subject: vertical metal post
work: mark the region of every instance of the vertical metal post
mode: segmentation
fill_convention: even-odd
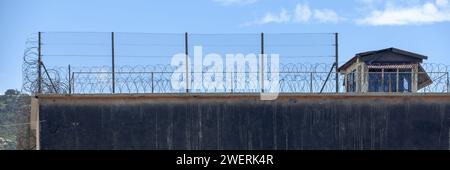
[[[151,88],[152,88],[151,92],[154,93],[154,72],[151,72]]]
[[[68,76],[69,74],[68,82],[69,94],[71,94],[71,85],[72,87],[71,81],[72,83],[71,78],[71,67],[69,63],[68,68]]]
[[[310,93],[313,93],[313,72],[310,72]]]
[[[264,46],[264,34],[262,31],[261,36],[261,57],[260,62],[261,60],[260,65],[260,74],[261,88],[261,92],[265,93],[264,92],[264,53],[265,55]]]
[[[384,80],[384,68],[382,68],[381,75],[381,82],[382,92],[386,92],[385,84],[383,83],[385,83]]]
[[[38,32],[38,94],[41,94],[42,92],[42,72],[41,67],[42,61],[41,44],[41,32]]]
[[[189,80],[190,82],[189,77],[189,65],[188,58],[189,60],[188,53],[189,55],[188,50],[188,34],[189,33],[185,32],[185,56],[186,72],[186,93],[189,93]]]
[[[115,47],[114,42],[114,32],[111,32],[111,41],[112,57],[112,93],[115,93],[115,52],[114,45]]]
[[[75,85],[74,81],[75,83],[74,77],[75,79],[74,72],[72,72],[72,83],[71,81],[72,89],[72,93],[75,93],[75,86],[73,85]]]
[[[231,79],[230,83],[231,81],[230,86],[230,92],[233,93],[234,84],[233,81],[233,72],[234,71],[230,72],[230,81]]]
[[[392,73],[388,72],[389,82],[388,81],[389,85],[389,93],[392,93]]]
[[[336,74],[335,72],[336,80],[336,93],[339,93],[339,66],[338,68],[339,64],[338,66],[339,60],[339,52],[338,48],[339,50],[338,37],[338,33],[335,33],[335,68]]]
[[[447,93],[449,93],[449,72],[446,72],[446,78],[447,76],[446,84],[447,86],[446,85],[447,89]],[[450,147],[450,146],[449,145],[449,147]]]
[[[414,68],[412,68],[410,74],[410,81],[411,79],[410,83],[410,87],[409,88],[410,92],[414,93],[415,92],[414,87],[415,82],[414,84],[415,81],[414,76]]]
[[[397,67],[396,78],[396,92],[399,92],[399,86],[400,88],[399,83],[399,70]]]

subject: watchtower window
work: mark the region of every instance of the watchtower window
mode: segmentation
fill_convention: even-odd
[[[382,92],[384,88],[383,85],[383,75],[382,69],[369,69],[368,78],[369,92]]]
[[[411,82],[412,70],[410,69],[398,69],[400,68],[394,69],[391,68],[387,69],[380,69],[376,68],[378,69],[369,69],[369,78],[368,82],[369,88],[369,92],[411,92],[412,90]]]
[[[356,92],[356,70],[353,70],[352,72],[347,75],[347,92]]]

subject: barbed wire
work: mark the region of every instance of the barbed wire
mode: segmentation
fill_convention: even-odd
[[[43,79],[43,93],[59,93],[63,94],[72,93],[79,94],[108,93],[112,93],[112,74],[110,66],[103,66],[101,67],[75,67],[71,68],[72,72],[70,74],[67,67],[57,67],[49,68],[48,71],[53,83],[53,86],[47,77]],[[169,65],[159,65],[157,66],[125,66],[119,67],[115,73],[115,88],[116,93],[185,93],[184,89],[176,89],[172,86],[173,76],[177,68]],[[326,64],[288,64],[282,65],[278,73],[279,77],[279,88],[280,92],[291,93],[302,93],[335,92],[335,82],[336,76],[335,71],[327,72],[332,68]],[[204,85],[198,89],[192,89],[191,92],[261,92],[260,82],[260,76],[258,72],[224,72],[214,73],[205,69],[201,72],[190,72],[191,78],[189,85],[191,87],[197,82],[204,82],[208,80],[214,80],[218,78],[222,78],[223,86],[216,89],[208,89]],[[433,82],[418,92],[448,92],[448,72],[426,72]],[[186,81],[183,72],[179,78],[175,77],[175,81],[181,84]],[[343,89],[344,79],[344,75],[339,74],[339,87]],[[435,70],[446,71],[441,66]],[[270,90],[272,87],[266,85],[266,90]],[[253,73],[256,79],[250,79]],[[274,74],[271,71],[264,74]],[[427,64],[428,68],[431,64]]]
[[[41,64],[47,68],[41,72],[41,88],[42,93],[57,93],[64,94],[73,93],[77,94],[92,93],[111,93],[114,91],[117,93],[176,93],[187,92],[183,89],[179,90],[172,87],[173,74],[178,67],[165,64],[142,65],[124,65],[115,67],[114,90],[113,89],[112,67],[107,65],[101,66],[48,66],[45,61]],[[305,93],[336,92],[336,87],[335,80],[339,79],[339,88],[341,92],[344,90],[344,76],[340,74],[336,77],[332,62],[328,63],[305,63],[299,62],[297,63],[282,61],[279,67],[279,91],[289,93]],[[195,73],[192,65],[190,66],[190,80],[188,83],[190,87],[197,82],[203,82],[208,79],[212,79],[223,78],[223,87],[212,89],[205,87],[190,90],[194,92],[231,92],[235,93],[244,92],[260,92],[261,88],[259,82],[261,78],[258,72],[255,80],[249,79],[252,73],[247,69],[242,73],[236,71],[232,72],[225,70],[221,72],[222,76],[218,74],[206,74],[210,68],[204,66],[201,73]],[[32,34],[27,40],[24,52],[22,69],[23,79],[22,91],[34,94],[38,93],[38,79],[39,75],[38,50],[38,34]],[[420,90],[419,92],[448,92],[448,73],[450,69],[449,65],[429,63],[423,63],[422,66],[429,75],[432,80],[432,84]],[[286,44],[283,40],[278,43],[269,44],[268,47],[287,46],[326,46],[335,45],[332,43],[325,43],[330,35],[325,34],[316,42],[312,42],[296,44]],[[104,45],[102,41],[86,43],[82,42],[70,42],[70,45],[76,44],[85,45]],[[64,42],[58,42],[46,41],[41,44],[48,45],[65,45]],[[179,45],[179,43],[175,44],[166,42],[161,42],[161,44],[150,44],[154,46],[169,45]],[[179,83],[186,82],[184,76],[174,77]],[[209,36],[201,34],[195,34],[189,36],[200,38]],[[230,42],[225,43],[215,45],[229,47]],[[130,42],[122,42],[122,45],[133,46]],[[311,58],[324,57],[333,57],[326,55],[320,55],[313,57]],[[270,63],[267,69],[269,72],[263,74],[270,75]],[[245,35],[250,38],[254,38],[258,34],[253,35]],[[50,56],[55,54],[41,54],[41,56]],[[184,34],[173,34],[175,38]],[[270,90],[274,87],[266,86],[265,89]],[[129,54],[129,56],[141,56],[136,54]],[[148,34],[151,36],[163,36],[161,35]],[[59,54],[55,56],[64,55],[73,55],[71,54]],[[292,56],[289,53],[281,56]],[[219,35],[215,35],[211,37],[214,39]],[[289,34],[282,36],[293,37]],[[101,54],[95,54],[94,56],[98,56]],[[136,42],[138,45],[143,43]],[[298,55],[301,56],[310,56],[308,55]]]

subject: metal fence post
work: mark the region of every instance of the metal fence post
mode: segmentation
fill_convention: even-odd
[[[449,84],[450,86],[449,81],[448,77],[449,79],[448,73],[447,71],[447,93],[450,93],[448,90],[449,90]]]
[[[230,72],[230,81],[231,79],[230,84],[230,92],[233,93],[234,84],[233,81],[233,72],[234,71]]]
[[[154,72],[151,72],[151,88],[152,88],[151,92],[154,93]]]
[[[72,93],[75,93],[75,72],[72,72],[72,83],[71,81],[72,89]]]
[[[260,82],[261,88],[261,92],[264,93],[264,52],[265,54],[264,47],[264,34],[262,31],[261,36],[261,52],[260,67],[261,67],[260,70],[260,78],[261,84]]]
[[[335,67],[336,74],[335,72],[336,80],[336,93],[339,93],[339,63],[338,65],[339,59],[339,52],[338,48],[339,50],[338,37],[338,33],[335,33],[335,65],[336,69]]]
[[[313,93],[313,72],[310,72],[310,93]]]
[[[68,68],[68,73],[69,79],[68,77],[68,82],[69,88],[68,86],[69,92],[70,95],[71,93],[71,85],[72,87],[71,80],[71,67],[69,63]]]
[[[114,42],[114,32],[111,32],[111,46],[112,52],[111,50],[112,54],[112,93],[115,93],[115,52],[114,45],[115,47]]]
[[[399,92],[399,70],[397,67],[396,78],[396,92]]]
[[[189,77],[189,65],[188,58],[189,60],[188,53],[188,34],[189,33],[185,32],[185,56],[186,72],[186,93],[189,93],[189,80],[190,82]]]
[[[38,81],[37,79],[38,83],[38,94],[41,94],[42,92],[42,74],[41,65],[42,61],[41,46],[41,32],[38,32]]]

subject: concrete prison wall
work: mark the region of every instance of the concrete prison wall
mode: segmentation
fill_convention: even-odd
[[[38,142],[40,149],[189,149],[202,149],[276,149],[280,150],[291,149],[432,149],[449,149],[450,107],[450,95],[441,94],[379,95],[346,95],[342,94],[314,95],[282,95],[275,101],[260,101],[258,95],[234,94],[197,95],[193,94],[187,95],[183,94],[165,95],[117,95],[39,96],[39,121]]]

